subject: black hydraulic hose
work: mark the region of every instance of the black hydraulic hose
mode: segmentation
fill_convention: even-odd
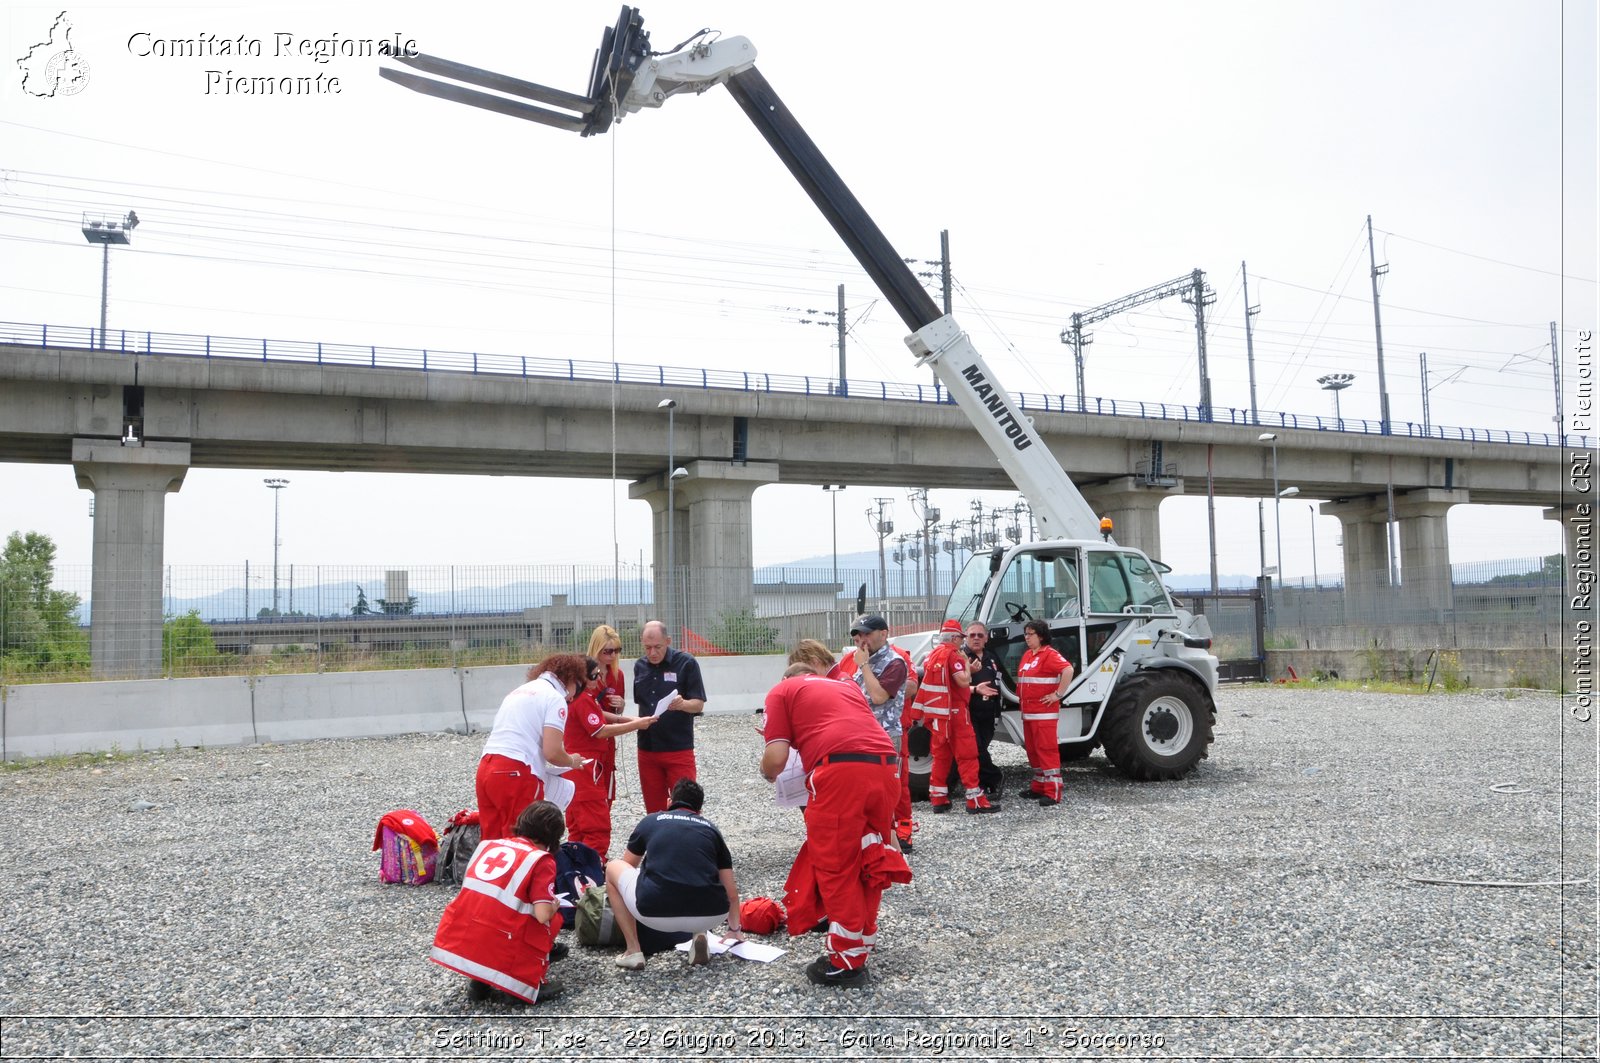
[[[913,333],[944,314],[801,126],[756,67],[731,76],[726,83],[728,90],[831,224],[907,326]]]

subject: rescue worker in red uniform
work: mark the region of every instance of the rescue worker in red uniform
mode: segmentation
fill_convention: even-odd
[[[590,656],[588,682],[569,705],[564,739],[567,750],[589,759],[585,766],[568,774],[576,790],[565,812],[569,840],[589,845],[601,856],[602,862],[607,859],[612,827],[611,808],[615,798],[615,736],[650,728],[658,718],[653,716],[633,717],[607,711],[600,699],[607,697],[607,676],[602,665]]]
[[[806,932],[824,913],[828,920],[825,954],[806,967],[807,979],[820,986],[859,987],[868,983],[867,961],[876,943],[881,895],[890,884],[910,882],[911,873],[893,835],[893,816],[900,789],[897,748],[877,722],[864,696],[854,685],[818,675],[813,664],[795,663],[766,697],[762,774],[771,782],[785,768],[791,749],[798,751],[812,796],[805,809],[806,836],[785,884],[785,903],[791,935]]]
[[[1073,679],[1073,665],[1049,644],[1049,627],[1044,621],[1032,620],[1024,625],[1024,637],[1027,648],[1016,670],[1027,759],[1034,772],[1030,786],[1018,795],[1024,799],[1037,799],[1040,805],[1059,805],[1063,790],[1058,733],[1059,707]]]
[[[827,678],[852,680],[862,692],[886,733],[899,749],[901,794],[897,802],[895,830],[902,851],[911,852],[913,834],[918,827],[913,819],[909,782],[909,751],[906,743],[908,730],[921,719],[921,714],[912,707],[920,681],[909,654],[888,641],[888,623],[881,615],[867,614],[856,618],[850,632],[857,649],[847,654],[827,674]]]
[[[963,636],[960,621],[946,619],[935,646],[924,660],[921,684],[915,699],[914,709],[920,711],[931,736],[932,769],[929,786],[929,800],[934,813],[945,813],[952,807],[948,787],[952,755],[955,759],[965,793],[966,810],[970,815],[997,812],[985,794],[978,777],[977,743],[968,712],[971,679],[967,661],[958,646]]]
[[[430,960],[469,978],[468,997],[477,1003],[491,998],[498,992],[521,1002],[534,1003],[555,999],[563,991],[560,982],[547,976],[551,952],[562,923],[554,891],[556,860],[552,853],[559,845],[565,829],[561,810],[549,801],[540,800],[530,803],[517,818],[511,837],[483,840],[473,854],[463,886],[442,915],[430,953]]]

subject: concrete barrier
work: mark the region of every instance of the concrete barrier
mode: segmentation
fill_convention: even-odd
[[[508,693],[524,683],[528,665],[511,665],[461,669],[461,695],[467,725],[475,732],[485,732],[489,730],[500,704]]]
[[[254,688],[256,739],[262,742],[358,737],[460,729],[464,726],[461,686],[454,669],[409,670],[258,676]]]
[[[250,679],[246,676],[25,685],[5,687],[0,723],[0,749],[5,759],[34,758],[88,752],[151,750],[175,745],[212,747],[256,742]]]
[[[317,673],[247,677],[197,678],[9,686],[0,691],[0,754],[7,760],[89,752],[146,750],[174,746],[210,746],[388,735],[463,729],[487,731],[504,696],[525,681],[526,664],[479,668]],[[762,704],[766,692],[782,676],[784,656],[711,657],[700,661],[708,695],[707,714],[749,713]],[[620,665],[631,680],[633,661],[623,661]]]
[[[1437,685],[1449,687],[1458,684],[1479,688],[1515,687],[1520,688],[1559,689],[1562,673],[1561,651],[1554,648],[1470,649],[1445,648],[1438,651],[1386,648],[1359,650],[1269,650],[1265,656],[1268,680],[1287,679],[1290,667],[1301,679],[1336,673],[1340,679],[1358,681],[1373,679],[1425,683],[1431,675]]]

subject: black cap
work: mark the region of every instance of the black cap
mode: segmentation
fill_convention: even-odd
[[[874,614],[865,614],[858,617],[851,626],[850,633],[852,635],[874,631],[887,631],[889,627],[888,623],[882,616]]]

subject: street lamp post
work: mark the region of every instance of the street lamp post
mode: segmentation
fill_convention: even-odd
[[[837,590],[839,581],[838,568],[837,523],[837,499],[838,493],[844,490],[846,485],[840,484],[826,484],[821,488],[830,495],[832,522],[832,582]]]
[[[262,481],[273,491],[274,503],[273,568],[273,598],[272,611],[274,616],[279,615],[279,548],[280,544],[279,523],[279,505],[282,490],[289,485],[289,480],[282,478],[266,478]]]
[[[669,637],[675,640],[679,638],[676,621],[676,575],[677,571],[675,551],[675,481],[687,475],[687,471],[676,467],[674,431],[676,400],[669,398],[658,401],[658,409],[666,409],[669,419],[667,476],[666,476],[668,492],[667,525],[666,578],[667,595],[665,620],[669,629]]]
[[[1289,486],[1276,493],[1275,504],[1275,528],[1277,536],[1277,564],[1280,583],[1283,579],[1281,548],[1281,522],[1280,515],[1281,509],[1280,505],[1281,499],[1294,497],[1299,494],[1299,488],[1295,486]]]
[[[1279,490],[1278,480],[1277,437],[1275,433],[1263,433],[1258,436],[1258,442],[1269,443],[1271,447],[1273,478],[1273,490],[1275,498],[1275,525],[1277,522],[1278,507],[1277,502],[1277,497]],[[1281,533],[1278,537],[1278,545],[1275,575],[1281,580]]]
[[[1311,516],[1311,533],[1313,580],[1313,589],[1317,589],[1320,582],[1317,567],[1316,533],[1315,533],[1317,512],[1315,503],[1307,503]]]

